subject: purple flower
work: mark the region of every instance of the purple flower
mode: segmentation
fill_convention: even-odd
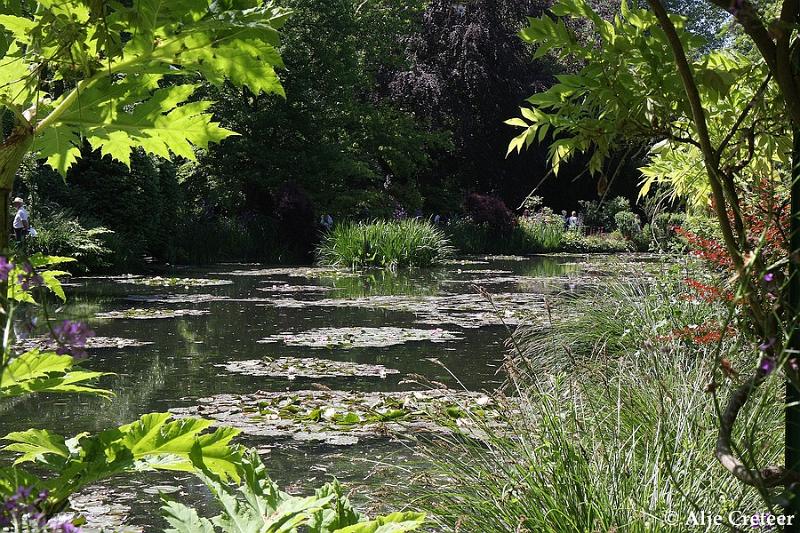
[[[24,291],[28,291],[32,287],[41,286],[44,282],[43,278],[38,274],[35,271],[30,263],[25,263],[22,267],[23,273],[18,275],[17,279]]]
[[[760,345],[759,346],[759,350],[763,352],[767,351],[774,346],[776,342],[776,338],[774,337],[770,337],[769,339]]]
[[[7,281],[10,271],[14,269],[14,264],[9,262],[6,257],[0,255],[0,281]]]
[[[71,355],[77,358],[82,358],[87,356],[85,348],[88,338],[92,337],[96,334],[85,323],[76,321],[64,320],[62,323],[54,327],[53,332],[54,338],[58,345],[55,352],[60,355]]]
[[[32,487],[19,486],[13,495],[6,498],[0,508],[0,527],[6,528],[15,525],[21,525],[26,528],[22,530],[39,530],[46,527],[46,518],[40,507],[46,499],[46,491],[39,493],[39,498],[32,499],[33,491]],[[40,498],[44,495],[44,499]]]
[[[765,375],[767,375],[774,371],[776,366],[776,362],[774,358],[770,357],[764,357],[761,361],[759,368]]]
[[[768,282],[768,283],[773,281],[775,277],[773,273],[768,273],[763,276],[764,281]]]
[[[55,533],[80,533],[83,531],[81,529],[73,524],[69,521],[57,522],[51,521],[47,523],[48,531]]]

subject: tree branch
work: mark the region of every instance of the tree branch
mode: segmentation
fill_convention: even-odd
[[[719,160],[712,146],[704,109],[698,89],[682,43],[676,29],[663,5],[661,0],[647,0],[650,5],[667,37],[675,58],[676,65],[684,87],[692,113],[692,117],[698,137],[714,199],[714,206],[727,250],[736,268],[737,272],[742,273],[744,269],[744,262],[740,246],[735,237],[728,217],[726,196],[719,167]],[[733,206],[734,218],[740,218],[740,212],[737,206]]]
[[[732,128],[719,146],[716,153],[718,159],[721,159],[723,152],[733,138],[756,104],[763,96],[767,89],[772,78],[772,73],[770,72],[762,84],[753,96],[747,106],[745,107]]]
[[[761,54],[764,58],[771,71],[775,72],[776,66],[776,59],[775,55],[776,47],[774,42],[758,13],[755,7],[747,0],[708,0],[714,4],[733,15],[742,26],[744,30],[751,38]]]
[[[792,27],[797,20],[800,9],[800,0],[784,0],[781,11],[780,19],[773,32],[777,34],[776,45],[776,66],[775,71],[776,79],[781,89],[790,116],[795,125],[800,125],[800,93],[795,79],[790,50],[791,38],[793,31]]]
[[[770,466],[760,469],[750,469],[740,460],[736,457],[731,448],[732,431],[739,413],[748,400],[753,391],[757,389],[766,379],[766,374],[760,370],[734,392],[720,418],[720,427],[715,451],[715,455],[719,462],[736,478],[747,485],[768,488],[787,485],[800,481],[800,474],[793,471],[788,471],[782,466]]]

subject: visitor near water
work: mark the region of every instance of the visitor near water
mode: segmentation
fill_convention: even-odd
[[[19,197],[15,197],[12,203],[13,206],[16,211],[13,220],[13,228],[16,241],[21,241],[28,236],[31,228],[28,213],[24,206],[24,200]]]

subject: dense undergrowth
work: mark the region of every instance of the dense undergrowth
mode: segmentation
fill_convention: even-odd
[[[777,495],[758,492],[730,476],[713,458],[718,426],[717,398],[722,404],[739,379],[734,369],[756,364],[759,353],[735,335],[721,340],[707,324],[718,324],[725,312],[702,300],[681,279],[681,273],[675,270],[645,280],[613,282],[609,289],[577,301],[577,314],[555,315],[552,322],[524,328],[516,334],[506,368],[508,379],[505,392],[496,397],[505,407],[501,423],[489,426],[475,416],[472,428],[428,445],[426,454],[436,467],[428,479],[433,488],[421,502],[444,530],[495,532],[658,531],[687,532],[700,511],[726,516],[731,512],[757,513],[771,511]],[[781,458],[782,444],[768,435],[782,435],[781,406],[754,400],[746,412],[735,438],[747,464],[766,464]],[[773,379],[757,393],[760,399],[776,393],[781,382]],[[486,436],[479,442],[470,436],[476,426]]]

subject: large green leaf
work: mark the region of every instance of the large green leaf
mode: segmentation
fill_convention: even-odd
[[[417,530],[424,524],[425,519],[425,515],[421,513],[407,512],[398,512],[369,521],[356,524],[339,529],[335,533],[400,533]]]
[[[166,502],[162,507],[162,515],[172,527],[164,530],[167,533],[215,533],[214,525],[207,519],[199,516],[195,510],[177,502]]]
[[[0,494],[12,494],[19,486],[28,487],[41,488],[44,486],[41,480],[32,474],[26,471],[16,467],[2,467],[0,470]]]
[[[200,461],[196,462],[198,474],[208,487],[223,512],[211,519],[212,524],[225,533],[295,533],[300,530],[310,533],[398,533],[418,529],[424,523],[424,515],[416,513],[397,513],[369,521],[361,521],[362,517],[354,511],[338,482],[328,484],[309,497],[295,497],[282,492],[268,476],[266,469],[257,453],[251,450],[243,456],[241,466],[243,484],[238,487],[225,484]],[[192,531],[212,531],[206,522],[192,510],[178,504],[169,503],[163,507],[164,516],[173,528],[169,531],[176,533]]]
[[[2,439],[13,442],[2,449],[7,451],[18,452],[22,454],[15,462],[16,464],[35,461],[41,457],[49,455],[66,459],[70,456],[70,451],[65,443],[65,439],[61,436],[46,430],[34,429],[30,429],[23,432],[15,432],[7,435]]]
[[[255,93],[284,94],[275,69],[283,65],[278,49],[278,31],[288,12],[270,5],[243,7],[243,3],[202,0],[135,0],[130,8],[116,2],[104,7],[109,11],[101,23],[90,16],[80,2],[50,3],[30,20],[13,17],[6,20],[21,48],[48,50],[57,55],[63,52],[50,32],[61,28],[75,39],[75,51],[66,59],[73,64],[79,63],[85,71],[77,85],[50,103],[44,97],[38,107],[45,118],[36,125],[35,151],[63,176],[80,156],[80,149],[85,141],[94,149],[129,166],[131,150],[138,148],[162,157],[178,156],[193,160],[195,151],[234,134],[215,123],[207,111],[213,102],[191,100],[196,85],[184,83],[198,74],[217,86],[228,80],[238,87],[248,87]],[[78,22],[97,26],[73,35]],[[159,84],[164,77],[169,77],[169,83]],[[29,103],[17,102],[24,109]]]
[[[123,436],[119,443],[132,453],[138,468],[186,471],[194,471],[193,461],[202,461],[211,472],[225,480],[229,478],[239,481],[238,466],[241,455],[237,449],[230,446],[230,442],[240,432],[232,428],[219,428],[210,433],[201,434],[212,425],[209,420],[191,418],[172,420],[170,413],[153,413],[144,416],[135,423],[118,428]]]
[[[238,432],[227,427],[208,434],[202,433],[211,425],[208,421],[196,419],[172,420],[167,413],[157,413],[144,416],[134,423],[93,434],[83,434],[67,439],[53,433],[37,430],[9,434],[4,438],[11,443],[4,449],[21,453],[18,463],[34,462],[47,465],[56,475],[44,481],[51,490],[53,501],[59,503],[86,485],[121,473],[145,470],[176,470],[191,471],[196,461],[202,461],[209,474],[218,479],[239,479],[237,472],[242,454],[237,446],[232,446],[228,443]]]
[[[325,485],[316,491],[316,496],[320,498],[331,498],[329,504],[313,514],[308,525],[308,529],[309,533],[329,533],[350,525],[356,524],[360,522],[362,518],[360,514],[353,508],[349,500],[344,494],[343,488],[338,481],[334,481]]]
[[[45,134],[36,144],[41,156],[48,158],[48,163],[63,174],[79,155],[80,139],[86,139],[93,148],[125,164],[130,165],[130,152],[138,146],[153,154],[168,158],[175,155],[194,160],[196,148],[206,148],[210,142],[217,142],[233,134],[212,121],[210,114],[206,113],[211,104],[208,100],[185,103],[196,89],[197,85],[178,85],[154,91],[146,100],[136,103],[142,96],[142,88],[137,82],[112,84],[109,80],[101,80],[85,90],[80,99],[82,105],[62,114],[53,127],[54,132]]]
[[[107,373],[78,370],[72,370],[75,361],[72,356],[32,350],[12,359],[0,375],[0,398],[6,398],[41,392],[58,393],[87,393],[105,397],[109,397],[113,395],[109,390],[95,388],[92,384]]]

